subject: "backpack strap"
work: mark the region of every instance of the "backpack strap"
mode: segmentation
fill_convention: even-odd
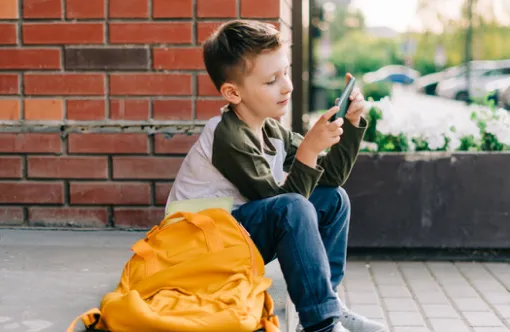
[[[214,220],[210,217],[206,215],[200,213],[178,212],[174,214],[173,213],[172,218],[181,217],[187,222],[192,224],[198,228],[202,231],[206,240],[207,245],[210,252],[215,252],[224,249],[224,245],[223,240],[221,234],[218,229]]]
[[[95,331],[107,331],[106,326],[102,323],[100,310],[97,308],[93,308],[79,316],[71,323],[66,332],[74,332],[77,323],[81,319],[87,330],[91,329]]]

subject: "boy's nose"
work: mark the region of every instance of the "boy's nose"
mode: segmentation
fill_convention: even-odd
[[[290,78],[288,77],[286,77],[284,85],[283,85],[281,93],[284,94],[288,94],[292,92],[293,90],[293,84]]]

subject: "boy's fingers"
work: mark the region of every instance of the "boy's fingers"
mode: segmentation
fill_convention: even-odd
[[[334,105],[337,105],[340,99],[341,98],[336,98],[334,103],[336,104]]]
[[[321,119],[327,121],[336,113],[338,112],[339,108],[336,106],[335,106],[331,108],[321,116]]]
[[[347,73],[346,76],[346,84],[350,83],[349,82],[353,77],[350,73]]]
[[[356,98],[360,95],[361,95],[361,92],[359,88],[355,87],[352,92],[350,96],[350,100],[354,100]]]
[[[343,118],[339,118],[337,119],[333,122],[337,127],[341,127],[343,125],[344,121],[344,119]]]

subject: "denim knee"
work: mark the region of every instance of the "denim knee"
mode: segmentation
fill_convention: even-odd
[[[300,194],[292,193],[286,193],[278,196],[276,204],[278,209],[285,211],[286,218],[283,218],[282,222],[284,222],[283,226],[287,229],[294,229],[297,227],[318,227],[317,214],[315,207],[310,201]]]
[[[337,195],[339,204],[342,209],[345,209],[349,211],[351,210],[351,205],[350,198],[347,192],[344,188],[340,187],[336,187],[335,190],[335,194]]]

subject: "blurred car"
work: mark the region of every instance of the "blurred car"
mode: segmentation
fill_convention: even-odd
[[[442,71],[431,74],[425,75],[418,78],[413,84],[415,91],[429,95],[437,95],[436,90],[439,83],[444,80],[461,75],[466,71],[464,63],[462,65],[450,67]],[[470,63],[471,68],[479,68],[485,65],[492,63],[492,61],[485,61],[475,60]]]
[[[406,84],[411,84],[420,76],[419,72],[409,67],[400,65],[389,65],[385,66],[374,72],[370,72],[363,75],[363,81],[368,84],[387,81],[388,82]]]
[[[507,77],[510,77],[510,60],[502,60],[500,61],[491,61],[473,66],[470,71],[471,77],[471,86],[468,94],[468,89],[466,79],[466,72],[465,68],[460,74],[442,81],[437,86],[436,91],[437,95],[446,98],[462,101],[467,101],[471,97],[478,98],[483,97],[486,92],[483,87],[488,83],[495,80]]]
[[[483,98],[488,97],[489,100],[494,100],[496,105],[501,104],[500,99],[504,94],[503,93],[510,85],[510,75],[508,75],[503,78],[496,79],[488,82],[481,86],[477,86],[479,90],[476,92],[482,96],[477,98]]]
[[[498,104],[502,107],[507,108],[505,109],[510,110],[510,85],[506,88],[498,90],[497,97]]]

